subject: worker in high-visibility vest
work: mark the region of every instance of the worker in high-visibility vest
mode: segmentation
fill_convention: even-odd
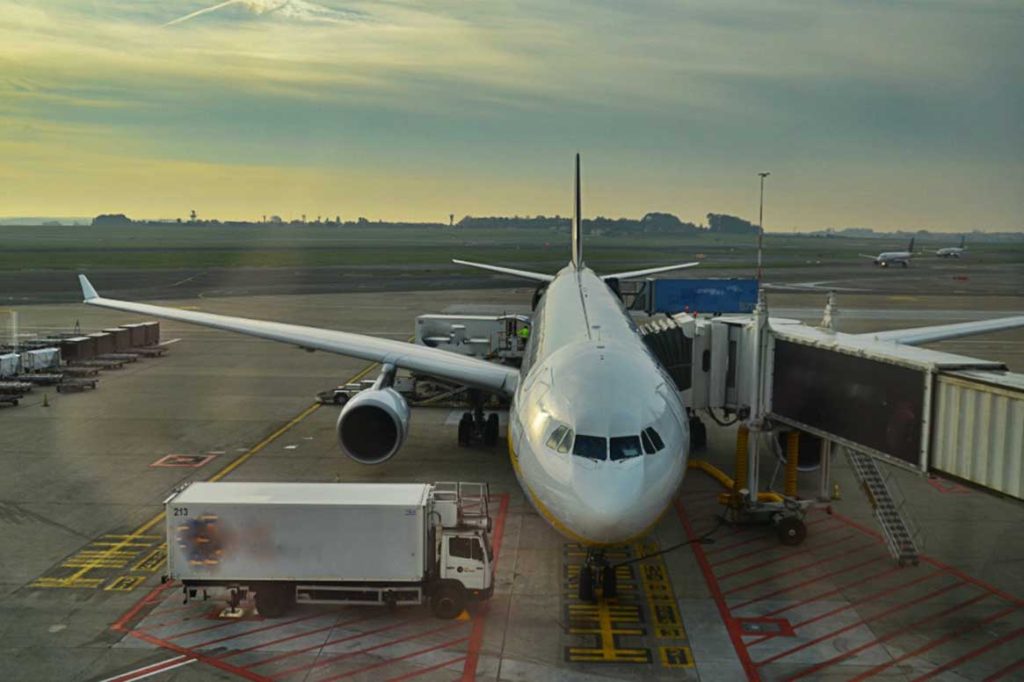
[[[521,341],[523,347],[525,347],[529,339],[530,333],[530,329],[529,325],[523,324],[516,332]]]

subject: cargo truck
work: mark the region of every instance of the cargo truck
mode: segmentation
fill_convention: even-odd
[[[394,484],[372,483],[281,483],[195,482],[178,489],[165,501],[168,558],[166,580],[180,581],[186,600],[215,589],[226,590],[233,608],[249,593],[254,593],[257,610],[265,617],[282,617],[294,604],[406,605],[429,602],[436,617],[455,618],[470,600],[487,600],[493,593],[493,555],[488,536],[491,526],[488,485],[479,483]]]

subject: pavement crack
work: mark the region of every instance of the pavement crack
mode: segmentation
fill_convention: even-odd
[[[91,537],[72,528],[30,510],[18,503],[12,501],[0,500],[0,522],[15,525],[20,525],[30,521],[35,521],[64,531],[77,537],[87,540],[92,540]]]

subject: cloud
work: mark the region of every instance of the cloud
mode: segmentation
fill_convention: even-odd
[[[332,9],[306,0],[226,0],[217,4],[197,10],[163,24],[165,27],[180,24],[206,14],[231,7],[240,8],[254,15],[273,15],[288,19],[309,22],[330,22],[335,23],[364,18],[366,14],[349,10]]]

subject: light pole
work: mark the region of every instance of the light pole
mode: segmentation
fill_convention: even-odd
[[[760,182],[760,206],[759,211],[757,261],[757,279],[759,291],[762,285],[763,276],[762,259],[763,237],[764,230],[763,225],[764,187],[765,178],[770,175],[770,172],[759,172]]]

